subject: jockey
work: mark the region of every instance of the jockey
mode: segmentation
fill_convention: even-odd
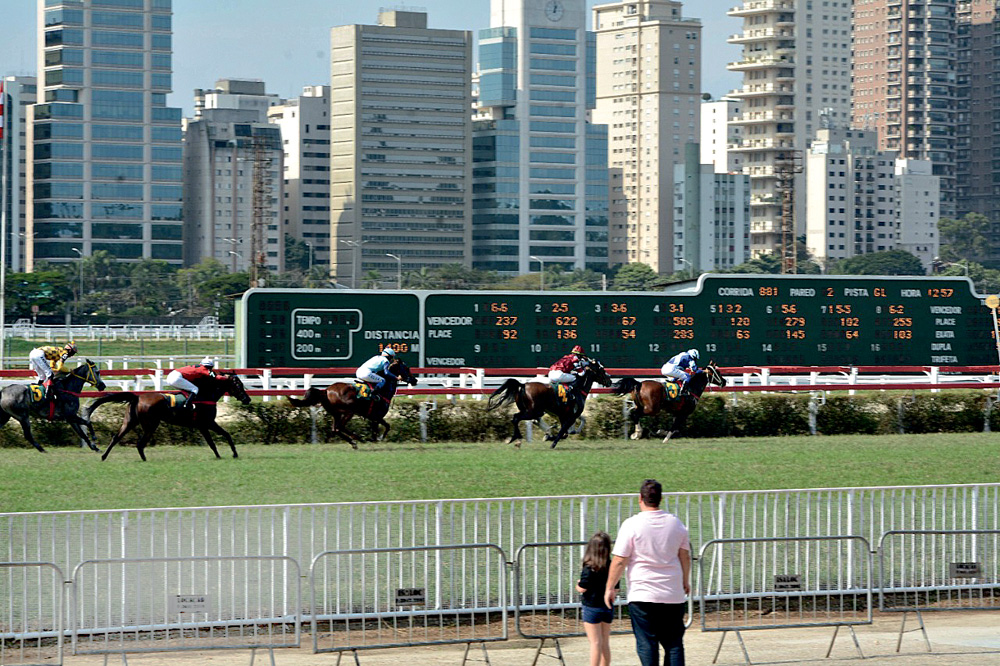
[[[575,388],[576,381],[583,376],[586,368],[590,365],[590,360],[585,354],[582,345],[577,345],[572,348],[571,352],[554,363],[548,371],[548,378],[552,384],[567,384],[570,389]]]
[[[50,401],[55,401],[55,391],[52,381],[55,373],[64,373],[69,371],[65,368],[64,362],[78,352],[74,341],[69,341],[63,347],[53,346],[45,346],[33,349],[29,354],[29,366],[36,372],[37,382],[44,385],[46,389],[46,398]]]
[[[356,378],[361,381],[371,384],[377,390],[382,388],[388,376],[396,377],[389,370],[390,365],[395,359],[396,355],[394,350],[390,347],[385,347],[380,354],[372,357],[359,367],[356,372]]]
[[[197,365],[187,366],[172,370],[166,377],[167,384],[188,393],[184,408],[193,409],[195,396],[199,393],[199,388],[194,382],[206,379],[221,379],[225,377],[215,374],[214,369],[215,361],[210,357],[206,357]]]
[[[670,379],[674,379],[684,387],[692,374],[699,371],[697,364],[699,357],[699,353],[697,349],[692,348],[684,352],[679,353],[668,360],[661,368],[661,374]]]

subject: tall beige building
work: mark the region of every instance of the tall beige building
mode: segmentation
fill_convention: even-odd
[[[681,3],[668,0],[634,0],[594,6],[594,26],[597,37],[597,95],[594,122],[608,125],[608,159],[611,193],[609,235],[609,259],[612,264],[643,262],[662,274],[680,269],[674,262],[673,180],[675,165],[684,163],[684,145],[698,142],[700,132],[701,24],[698,19],[682,18]]]
[[[742,87],[726,95],[740,100],[742,112],[733,122],[740,130],[742,140],[736,150],[751,181],[751,252],[753,256],[780,251],[782,239],[781,219],[782,205],[775,168],[777,163],[797,152],[800,165],[816,131],[826,122],[833,125],[847,125],[851,112],[851,3],[840,0],[745,0],[727,14],[743,20],[743,32],[731,36],[728,41],[743,47],[741,60],[729,64],[728,69],[743,73]],[[805,177],[801,173],[795,180],[795,234],[805,230]]]
[[[458,263],[469,265],[471,202],[471,94],[472,40],[470,31],[429,29],[425,12],[382,11],[376,25],[346,25],[331,29],[330,199],[332,275],[342,284],[359,288],[373,271],[389,282],[401,272]]]

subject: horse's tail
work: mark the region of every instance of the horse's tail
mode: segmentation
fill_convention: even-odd
[[[510,403],[515,402],[524,390],[524,385],[515,379],[511,378],[505,381],[497,390],[492,393],[488,401],[487,411],[491,411]]]
[[[134,413],[137,407],[139,399],[139,395],[132,392],[119,392],[102,396],[91,403],[83,410],[83,417],[89,422],[94,411],[102,405],[108,403],[128,403],[130,412]]]
[[[325,404],[326,398],[326,391],[323,389],[310,387],[301,398],[296,398],[289,395],[287,399],[293,406],[300,407],[309,407],[321,404]]]

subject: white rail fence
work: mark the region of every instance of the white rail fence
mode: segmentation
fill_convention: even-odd
[[[62,664],[64,639],[64,592],[65,576],[58,566],[44,562],[0,562],[0,664],[15,666],[40,666],[53,663]]]

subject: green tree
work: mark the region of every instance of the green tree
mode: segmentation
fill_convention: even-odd
[[[890,250],[890,251],[862,254],[839,262],[836,269],[838,273],[849,275],[926,275],[925,270],[920,260],[915,256],[903,250]]]
[[[31,273],[9,273],[6,277],[5,314],[12,319],[32,316],[32,306],[38,305],[40,314],[61,314],[65,312],[68,304],[72,301],[74,291],[65,272],[56,270],[37,270]]]
[[[763,254],[733,268],[730,272],[741,274],[781,274],[781,258],[776,254]]]
[[[947,218],[940,218],[938,225],[940,240],[940,259],[953,263],[962,259],[982,263],[990,258],[990,223],[988,218],[978,213],[969,213],[959,219]]]
[[[618,291],[642,291],[651,289],[653,284],[661,280],[660,276],[648,265],[641,263],[630,263],[620,267],[613,278],[611,289]]]
[[[305,273],[309,271],[310,263],[310,248],[305,241],[299,240],[286,233],[284,238],[285,250],[285,262],[286,270]]]

